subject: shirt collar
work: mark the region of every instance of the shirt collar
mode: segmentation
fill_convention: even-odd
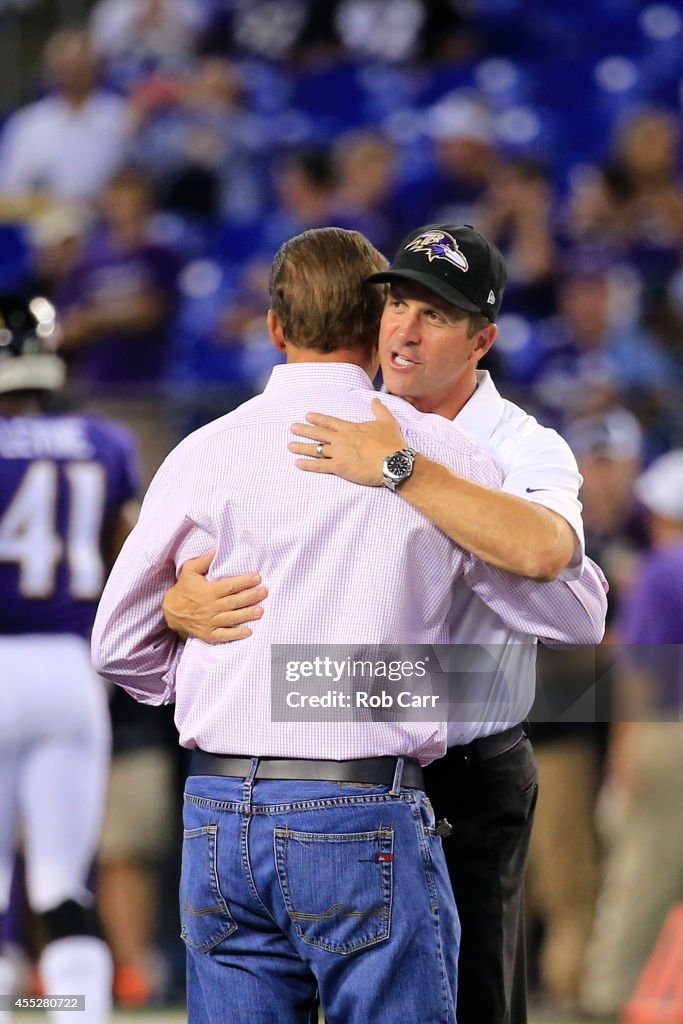
[[[340,362],[299,362],[301,363],[279,364],[274,367],[264,391],[267,392],[275,388],[288,387],[304,387],[308,385],[324,384],[328,385],[332,383],[337,386],[348,389],[357,389],[374,390],[371,379],[362,368],[352,363]]]
[[[463,408],[454,418],[454,423],[474,440],[480,442],[485,442],[490,438],[501,419],[504,411],[504,401],[495,386],[487,370],[476,370],[477,388]]]

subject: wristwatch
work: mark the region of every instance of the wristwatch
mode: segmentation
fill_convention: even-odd
[[[416,450],[407,447],[399,450],[388,456],[383,460],[383,477],[384,485],[393,492],[399,484],[410,477],[413,471],[415,458],[417,454]]]

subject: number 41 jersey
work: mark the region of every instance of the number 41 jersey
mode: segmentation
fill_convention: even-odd
[[[89,636],[111,551],[113,532],[123,503],[133,497],[139,484],[133,438],[119,426],[95,416],[66,414],[0,417],[0,634],[67,633]]]

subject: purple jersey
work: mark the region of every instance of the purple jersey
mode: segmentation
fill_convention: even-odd
[[[652,695],[654,705],[663,711],[674,711],[677,717],[683,706],[683,544],[679,543],[670,547],[650,551],[643,559],[632,588],[623,601],[618,616],[619,631],[624,642],[632,646],[629,651],[632,661],[647,670],[658,691]]]
[[[109,559],[113,532],[121,506],[136,493],[138,481],[133,438],[119,426],[92,415],[57,414],[51,415],[0,417],[0,634],[75,633],[88,638]]]
[[[178,265],[174,255],[162,246],[149,243],[139,245],[130,250],[119,250],[104,233],[99,233],[92,241],[79,265],[73,270],[57,298],[58,307],[62,313],[73,307],[91,307],[116,317],[143,295],[153,296],[164,301],[166,312],[160,323],[150,328],[113,329],[100,335],[89,345],[76,354],[72,369],[73,374],[100,384],[158,382],[164,374],[168,350],[170,322],[176,298]]]

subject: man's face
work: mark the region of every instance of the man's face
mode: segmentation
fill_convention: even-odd
[[[616,530],[628,515],[633,505],[633,486],[640,470],[640,460],[636,457],[626,457],[614,451],[603,453],[587,453],[579,456],[577,461],[583,478],[581,493],[584,521],[589,528],[601,534]]]
[[[467,314],[419,285],[408,282],[391,283],[380,326],[379,352],[384,382],[389,392],[408,401],[421,411],[434,413],[453,418],[473,393],[476,382],[474,372],[478,362],[493,342],[497,330],[492,324],[470,337],[470,322]]]

